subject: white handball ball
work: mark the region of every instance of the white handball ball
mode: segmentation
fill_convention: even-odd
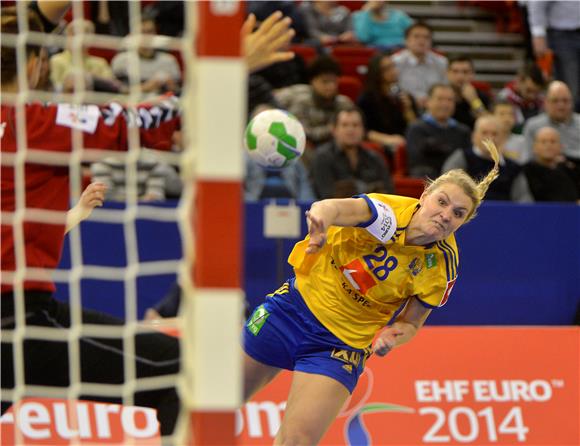
[[[302,124],[291,114],[283,110],[272,109],[261,112],[251,120],[246,128],[244,139],[244,145],[251,159],[259,165],[265,168],[283,168],[296,161],[304,152],[306,138]]]

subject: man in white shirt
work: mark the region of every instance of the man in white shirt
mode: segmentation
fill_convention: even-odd
[[[555,58],[554,60],[555,78],[565,82],[570,88],[574,101],[578,101],[580,94],[580,5],[577,0],[571,1],[528,1],[528,16],[534,52],[537,57],[543,56],[549,48],[553,50]]]
[[[402,89],[413,96],[421,109],[424,109],[427,100],[428,92],[431,86],[437,84],[447,84],[447,78],[446,74],[448,62],[447,58],[432,51],[432,29],[426,24],[418,22],[408,27],[405,33],[405,49],[398,52],[393,55],[392,59],[396,65],[399,72],[399,84]]]

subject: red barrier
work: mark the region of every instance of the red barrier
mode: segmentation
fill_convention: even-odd
[[[157,446],[161,444],[155,410],[150,408],[124,406],[113,404],[84,401],[66,402],[68,400],[36,398],[26,398],[10,408],[0,419],[0,445],[66,445],[70,444],[93,445],[116,445],[135,444],[141,446]]]
[[[421,330],[412,342],[397,349],[384,358],[371,357],[353,395],[322,441],[321,445],[355,445],[359,446],[444,444],[566,446],[580,444],[579,425],[580,327],[544,328],[427,327]],[[68,439],[87,444],[125,444],[128,438],[140,445],[160,444],[152,409],[124,407],[100,403],[78,402],[68,406],[62,400],[25,400],[1,419],[2,444],[14,444],[14,426],[18,427],[25,444],[67,444]],[[291,373],[285,373],[238,411],[236,427],[240,445],[271,445],[282,420],[291,378]],[[74,413],[77,418],[76,422],[70,418]]]
[[[323,439],[320,445],[375,445],[469,444],[476,445],[580,445],[579,416],[579,347],[580,329],[576,327],[564,328],[497,328],[439,327],[422,329],[414,340],[383,358],[373,357],[367,363],[366,370],[346,407]],[[242,436],[241,445],[270,445],[281,420],[291,379],[291,374],[284,374],[244,407],[238,419],[238,433]]]

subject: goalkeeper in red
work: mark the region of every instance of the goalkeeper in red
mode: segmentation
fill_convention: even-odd
[[[15,8],[2,8],[2,40],[1,171],[1,291],[1,315],[2,331],[14,329],[16,325],[15,300],[15,285],[24,290],[25,325],[66,329],[72,323],[70,306],[51,297],[55,289],[50,276],[60,259],[65,233],[89,215],[92,208],[102,203],[104,188],[102,184],[91,185],[83,194],[79,203],[69,213],[69,155],[72,150],[73,130],[80,131],[83,149],[127,150],[129,126],[137,126],[142,146],[165,150],[171,149],[172,134],[179,129],[179,112],[176,99],[169,97],[148,106],[127,109],[116,103],[101,107],[95,105],[45,104],[38,102],[25,103],[20,109],[9,98],[20,91],[17,74],[17,50],[3,43],[5,34],[18,35],[18,20]],[[38,339],[25,339],[23,343],[25,384],[66,388],[70,385],[68,347],[66,342],[49,342]],[[124,347],[122,339],[98,339],[81,337],[79,344],[79,368],[82,382],[106,384],[122,384],[124,380]],[[179,345],[175,339],[154,332],[134,336],[136,377],[172,375],[179,371]],[[157,408],[162,434],[171,434],[178,415],[179,400],[174,387],[135,393],[135,404]],[[43,2],[33,3],[28,12],[29,31],[50,32],[69,6],[68,2]],[[12,343],[3,341],[1,351],[2,413],[14,402],[4,396],[7,389],[13,389],[15,384],[14,355]],[[29,88],[34,89],[39,77],[39,47],[27,44],[24,68]],[[83,324],[122,325],[122,321],[108,315],[88,310],[82,310]],[[24,265],[27,271],[22,284],[16,273],[21,271]],[[17,218],[17,211],[26,207],[22,223]],[[81,395],[87,399],[99,399],[99,395]],[[24,163],[18,159],[26,148]],[[23,249],[20,253],[16,245],[18,239]],[[108,398],[112,402],[120,402],[120,398]],[[34,213],[45,218],[33,218]]]

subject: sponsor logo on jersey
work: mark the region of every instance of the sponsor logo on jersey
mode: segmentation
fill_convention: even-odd
[[[350,298],[356,302],[364,307],[369,307],[372,305],[371,304],[364,296],[357,292],[352,289],[345,281],[341,281],[341,286],[344,291],[348,294]]]
[[[430,269],[436,266],[437,265],[437,261],[435,253],[427,253],[425,256],[425,263],[427,267],[427,269]]]
[[[367,272],[364,267],[362,262],[358,258],[345,265],[339,268],[352,287],[364,295],[371,288],[376,285],[376,282],[372,275]]]
[[[392,228],[394,219],[393,220],[392,212],[389,207],[384,204],[379,202],[378,205],[383,208],[383,212],[381,214],[382,217],[380,227],[380,240],[386,241],[386,236]]]
[[[99,108],[95,105],[83,105],[59,104],[57,109],[56,124],[75,129],[88,133],[94,133],[97,127],[100,115]]]
[[[409,268],[413,276],[416,276],[421,272],[423,268],[423,264],[421,260],[417,257],[415,257],[411,262],[409,265]]]
[[[250,319],[246,325],[247,327],[254,336],[257,336],[265,323],[270,314],[265,308],[263,304],[255,310]]]

